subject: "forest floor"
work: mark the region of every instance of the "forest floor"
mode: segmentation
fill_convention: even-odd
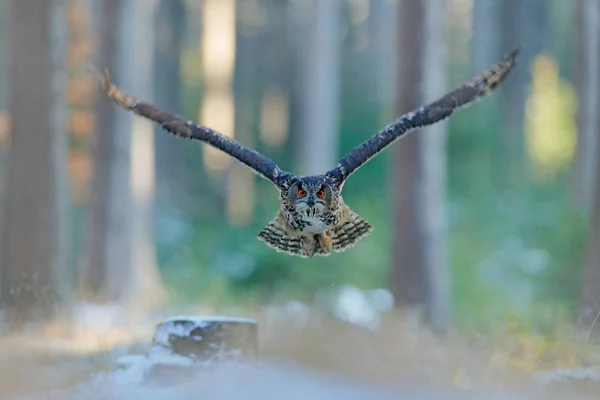
[[[585,340],[576,340],[560,333],[544,337],[511,329],[500,329],[486,337],[466,339],[464,334],[448,333],[439,337],[406,315],[385,317],[377,329],[368,329],[327,316],[275,317],[271,314],[257,313],[254,317],[259,321],[259,359],[249,364],[228,364],[196,374],[192,378],[164,387],[141,382],[138,370],[117,367],[119,358],[131,354],[144,354],[148,352],[157,320],[148,319],[145,323],[79,330],[68,334],[55,326],[36,333],[0,339],[0,399],[164,399],[197,398],[200,392],[203,399],[395,399],[437,400],[460,399],[595,399],[600,388],[600,369],[593,366],[600,358],[600,349]]]

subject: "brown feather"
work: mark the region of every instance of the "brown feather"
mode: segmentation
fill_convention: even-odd
[[[333,230],[332,238],[333,250],[337,252],[342,252],[349,248],[354,246],[358,241],[368,236],[373,229],[372,225],[352,211],[346,205],[345,216]]]

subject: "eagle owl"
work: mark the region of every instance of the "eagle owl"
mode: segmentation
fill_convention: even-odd
[[[199,125],[147,102],[139,100],[112,84],[107,69],[103,75],[93,70],[108,97],[121,107],[158,124],[166,131],[179,137],[198,140],[210,144],[246,165],[260,176],[272,182],[278,191],[280,198],[280,208],[276,215],[258,234],[258,238],[277,251],[301,257],[328,256],[332,251],[341,252],[354,245],[372,231],[372,226],[354,212],[345,204],[341,192],[346,179],[364,164],[398,139],[414,129],[430,125],[448,118],[454,111],[473,104],[493,91],[506,78],[513,68],[520,49],[516,49],[497,64],[435,101],[401,116],[344,156],[334,168],[320,175],[300,176],[281,170],[275,162],[254,150],[207,127]]]

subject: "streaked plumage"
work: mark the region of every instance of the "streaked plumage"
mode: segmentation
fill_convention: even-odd
[[[280,169],[276,163],[263,155],[211,129],[194,123],[152,104],[137,99],[113,85],[110,81],[108,71],[103,75],[94,70],[108,96],[118,105],[158,124],[167,131],[179,137],[198,140],[210,144],[248,166],[260,176],[272,182],[280,193],[280,211],[258,234],[258,239],[278,251],[303,257],[326,256],[333,251],[341,252],[354,245],[372,231],[372,226],[345,205],[341,193],[344,183],[349,176],[384,149],[412,130],[442,121],[458,110],[473,104],[492,92],[498,85],[504,81],[514,67],[518,49],[508,55],[500,62],[436,101],[403,115],[361,144],[341,159],[336,167],[320,175],[300,177]]]

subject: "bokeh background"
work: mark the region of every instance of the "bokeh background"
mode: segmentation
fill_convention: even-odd
[[[83,322],[95,328],[151,320],[170,313],[272,315],[273,310],[304,318],[312,312],[374,330],[388,319],[414,314],[424,329],[470,338],[501,331],[515,339],[517,358],[528,350],[528,360],[514,365],[531,372],[540,354],[553,353],[552,366],[585,364],[562,334],[590,342],[600,308],[600,167],[599,158],[600,52],[600,2],[589,0],[4,0],[0,2],[0,305],[5,335],[20,334],[36,321],[34,332],[69,337]],[[491,96],[442,123],[402,139],[355,173],[344,187],[345,202],[374,226],[373,234],[348,251],[325,258],[301,259],[274,252],[255,238],[280,207],[276,190],[237,162],[201,144],[175,138],[108,102],[86,72],[86,66],[109,67],[113,81],[125,90],[232,137],[274,159],[284,169],[300,174],[319,173],[335,165],[340,157],[400,115],[436,98],[494,64],[520,44],[524,46],[510,78]]]

